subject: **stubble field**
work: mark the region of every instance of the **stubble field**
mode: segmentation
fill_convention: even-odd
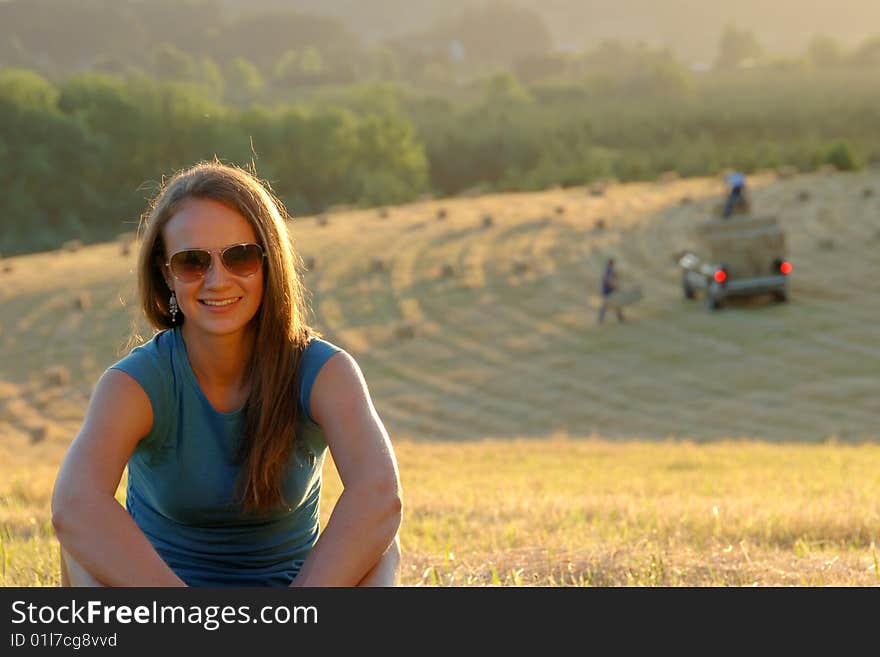
[[[780,180],[770,173],[750,178],[755,212],[776,214],[786,231],[793,270],[789,304],[760,299],[733,303],[716,314],[682,297],[674,254],[694,244],[691,229],[717,204],[722,187],[716,178],[608,186],[601,195],[579,188],[523,194],[426,201],[384,210],[346,210],[293,220],[294,240],[310,267],[307,276],[315,327],[357,357],[397,450],[405,493],[403,585],[880,585],[880,446],[876,429],[878,288],[875,254],[880,243],[880,174],[811,174]],[[138,315],[130,255],[114,243],[0,260],[0,585],[57,585],[57,545],[50,523],[49,495],[64,450],[78,430],[94,380],[122,354],[133,327],[150,334]],[[641,285],[645,296],[619,325],[612,314],[596,326],[598,280],[606,257],[616,257],[624,286]],[[332,462],[327,462],[322,514],[326,519],[340,488]]]

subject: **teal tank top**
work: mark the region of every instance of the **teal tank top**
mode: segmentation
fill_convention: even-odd
[[[243,410],[226,413],[215,410],[202,390],[191,367],[179,328],[162,331],[110,367],[128,373],[145,391],[153,408],[153,428],[137,445],[128,462],[126,509],[168,566],[190,586],[286,586],[291,583],[319,535],[319,503],[322,467],[327,447],[322,430],[310,415],[310,391],[320,368],[341,348],[318,338],[312,338],[304,352],[297,377],[300,411],[295,441],[282,487],[287,506],[262,515],[243,516],[234,502],[235,484],[240,470],[235,461],[244,419]]]

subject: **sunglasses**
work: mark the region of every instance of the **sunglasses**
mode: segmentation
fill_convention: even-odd
[[[221,261],[229,273],[241,277],[250,277],[260,270],[265,255],[261,245],[249,243],[227,246],[221,249],[186,249],[173,253],[166,264],[176,280],[183,282],[193,282],[205,277],[213,262],[213,253],[219,253]]]

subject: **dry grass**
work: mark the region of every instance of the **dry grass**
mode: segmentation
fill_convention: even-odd
[[[339,210],[328,224],[298,218],[292,223],[297,245],[322,259],[306,273],[315,327],[356,356],[366,374],[376,405],[398,446],[406,492],[405,584],[492,584],[876,584],[878,539],[876,415],[880,291],[875,274],[877,198],[860,193],[879,184],[877,173],[777,176],[773,172],[750,179],[754,211],[777,214],[787,234],[793,268],[790,303],[741,302],[713,315],[683,299],[672,255],[693,244],[692,228],[709,214],[724,189],[715,177],[558,191],[423,201],[385,211]],[[8,259],[0,296],[0,514],[4,584],[53,584],[57,575],[48,507],[52,481],[65,446],[77,430],[95,379],[122,353],[132,326],[149,336],[134,296],[134,251],[122,257],[115,243]],[[627,324],[595,326],[598,279],[607,256],[615,256],[624,287],[642,286],[644,298],[627,310]],[[52,367],[67,373],[60,385],[45,385]],[[550,439],[552,435],[601,436],[602,440]],[[86,290],[91,302],[78,309],[73,301]],[[810,187],[810,203],[800,203],[796,192]],[[409,340],[394,330],[405,325],[416,329]],[[331,470],[325,495],[332,501],[334,475]],[[513,273],[514,262],[528,262],[526,270]],[[451,266],[456,277],[436,275]]]
[[[709,444],[640,441],[615,443],[607,440],[556,438],[488,440],[467,443],[395,441],[405,492],[402,583],[408,586],[540,585],[545,586],[769,586],[880,586],[877,558],[880,538],[880,446],[804,445],[725,441]],[[0,453],[0,586],[58,585],[57,548],[48,511],[52,484],[63,452],[62,442],[26,447],[7,444]],[[325,522],[342,487],[331,461],[326,465],[321,524]],[[116,497],[124,502],[124,480]]]

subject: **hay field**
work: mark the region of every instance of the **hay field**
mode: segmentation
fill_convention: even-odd
[[[296,245],[311,266],[308,275],[315,327],[357,357],[398,450],[406,498],[403,533],[404,584],[587,584],[612,585],[879,584],[877,546],[880,542],[880,451],[876,426],[878,285],[875,254],[880,243],[880,174],[809,174],[779,181],[770,173],[750,178],[754,211],[776,213],[786,231],[793,270],[789,304],[760,299],[733,303],[715,315],[682,297],[674,254],[693,244],[691,230],[716,204],[722,189],[718,179],[691,179],[609,186],[600,196],[580,188],[521,194],[426,201],[382,210],[346,210],[293,220]],[[48,500],[58,463],[81,420],[93,382],[121,353],[133,326],[149,334],[139,318],[131,271],[135,258],[113,242],[72,252],[28,255],[0,262],[0,585],[50,585],[58,582]],[[614,314],[596,326],[598,279],[607,256],[616,257],[624,285],[641,285],[645,296],[618,326]],[[325,516],[339,491],[332,465],[326,471]]]

